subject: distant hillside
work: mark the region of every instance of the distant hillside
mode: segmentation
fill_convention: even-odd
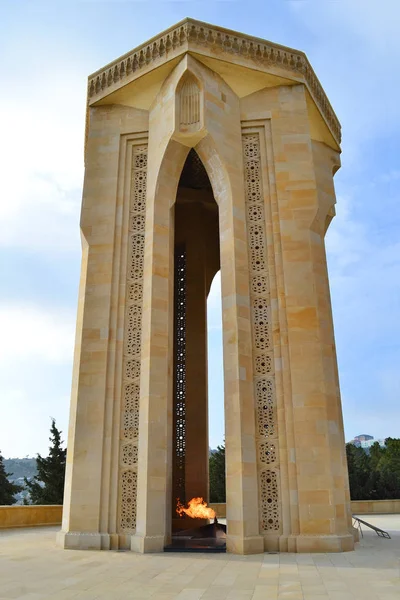
[[[7,473],[11,473],[13,474],[9,477],[10,481],[16,481],[16,480],[24,477],[31,478],[37,474],[36,463],[36,458],[11,458],[9,459],[4,459],[4,463],[5,469]]]

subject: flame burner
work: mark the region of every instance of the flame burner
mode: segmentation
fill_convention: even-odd
[[[195,528],[178,531],[173,533],[171,543],[164,548],[164,552],[206,552],[211,553],[226,552],[226,525],[219,523],[215,516],[213,523]]]
[[[213,520],[212,523],[201,526],[176,531],[172,533],[172,539],[170,544],[163,549],[167,552],[226,552],[226,526],[218,522],[215,511],[204,501],[202,497],[194,497],[188,503],[186,507],[177,499],[176,513],[182,518],[182,525],[187,525],[187,521],[195,523],[195,519],[208,520]]]

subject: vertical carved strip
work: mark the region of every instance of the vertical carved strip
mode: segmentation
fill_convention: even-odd
[[[179,116],[180,128],[185,128],[188,126],[200,125],[200,89],[195,79],[189,75],[185,80],[180,91],[180,114]]]
[[[253,351],[254,389],[257,419],[256,435],[259,482],[261,530],[266,533],[280,531],[279,468],[277,418],[272,330],[271,307],[267,252],[264,198],[261,165],[260,142],[259,133],[243,134],[243,145],[245,184],[245,201],[249,255],[251,316]]]
[[[184,247],[178,247],[175,252],[174,306],[174,454],[173,491],[175,499],[179,498],[182,503],[186,502],[185,491],[185,469],[186,439],[186,252]]]
[[[124,332],[124,360],[120,448],[119,505],[119,528],[122,533],[134,533],[136,526],[137,468],[138,454],[140,379],[141,344],[143,277],[147,167],[147,145],[141,145],[132,147],[132,161],[128,245],[128,254],[125,319]]]

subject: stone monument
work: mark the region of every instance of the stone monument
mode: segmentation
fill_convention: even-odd
[[[139,552],[162,551],[176,525],[176,498],[185,501],[199,495],[208,500],[208,434],[206,300],[214,274],[221,269],[225,405],[227,551],[232,553],[345,551],[353,548],[348,479],[324,237],[335,210],[333,175],[340,165],[340,125],[315,73],[302,52],[188,18],[89,76],[85,158],[85,175],[81,218],[82,256],[63,521],[57,542],[66,548],[129,549]]]

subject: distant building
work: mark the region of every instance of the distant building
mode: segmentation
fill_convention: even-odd
[[[360,434],[362,435],[355,436],[354,440],[359,440],[357,441],[363,442],[371,440],[375,439],[374,438],[373,436],[366,434]]]
[[[385,439],[376,439],[372,438],[372,439],[364,441],[360,441],[362,442],[360,443],[362,448],[369,448],[374,445],[373,444],[377,442],[382,447],[386,446],[385,445]]]
[[[353,440],[350,441],[350,443],[357,447],[360,447],[365,449],[369,449],[374,443],[378,442],[381,447],[385,447],[385,439],[374,439],[374,437],[370,435],[366,434],[360,434],[362,435],[355,436]]]

